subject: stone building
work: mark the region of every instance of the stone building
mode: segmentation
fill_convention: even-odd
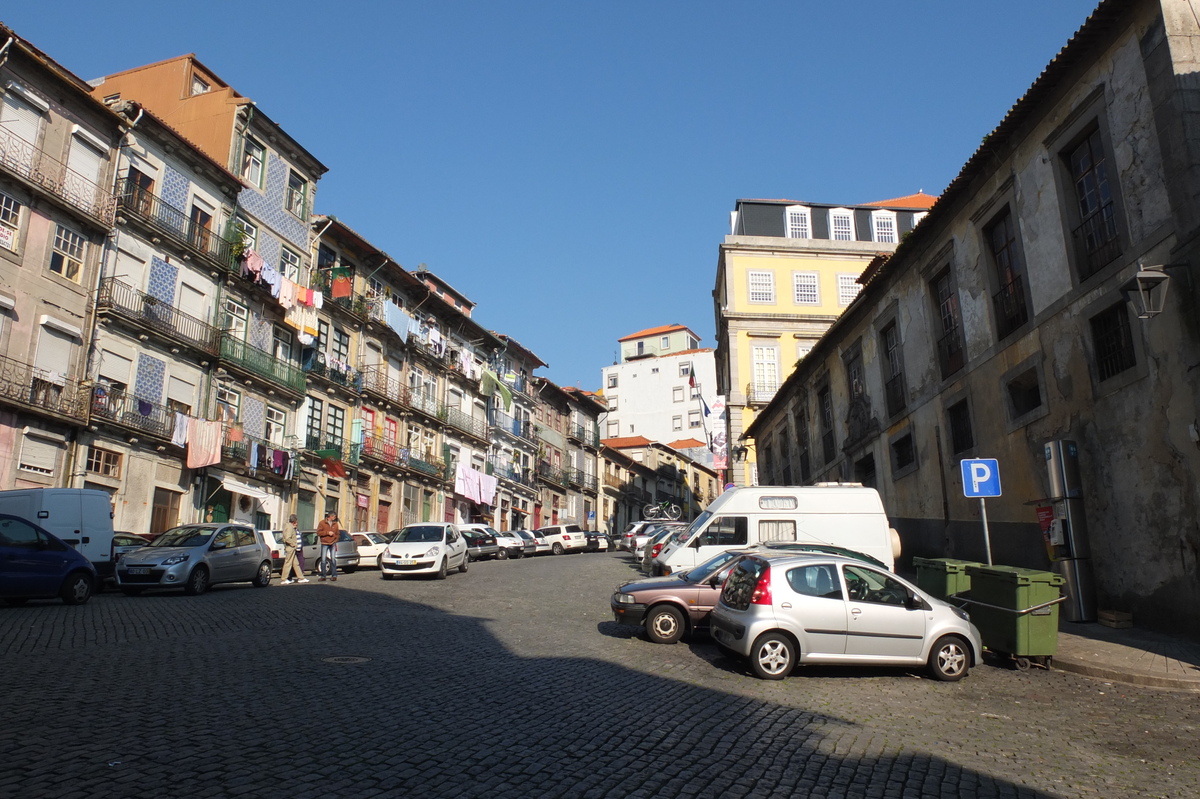
[[[1064,561],[1064,496],[1081,502],[1085,513],[1070,520],[1091,544],[1074,553],[1093,575],[1099,607],[1132,611],[1140,624],[1195,629],[1200,622],[1200,508],[1200,435],[1196,421],[1200,376],[1200,327],[1196,323],[1200,127],[1193,112],[1200,94],[1195,42],[1200,41],[1199,9],[1184,0],[1105,0],[983,142],[920,225],[862,278],[863,291],[802,362],[745,433],[756,442],[760,478],[768,484],[854,479],[879,488],[907,555],[984,558],[979,501],[965,498],[959,462],[974,458],[997,458],[1004,494],[986,505],[995,562],[1042,568]],[[1067,495],[1049,479],[1046,446],[1062,439],[1077,443],[1080,489]],[[1153,306],[1168,286],[1163,309],[1142,306],[1140,283]]]

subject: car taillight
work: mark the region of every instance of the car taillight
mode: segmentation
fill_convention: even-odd
[[[663,543],[656,543],[653,547],[651,553],[651,557],[657,557],[663,547]]]
[[[751,604],[772,605],[772,598],[770,588],[770,567],[767,566],[758,580],[751,598]]]

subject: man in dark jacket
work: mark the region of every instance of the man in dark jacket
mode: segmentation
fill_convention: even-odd
[[[317,535],[321,545],[320,561],[318,565],[319,581],[325,581],[327,576],[330,581],[337,581],[336,546],[340,536],[340,528],[337,517],[333,511],[329,511],[319,524],[317,530]]]

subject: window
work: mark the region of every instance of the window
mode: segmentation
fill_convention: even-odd
[[[788,206],[785,210],[786,221],[785,234],[787,238],[807,239],[811,238],[811,210],[803,206]]]
[[[748,518],[743,516],[736,517],[718,517],[712,521],[701,536],[699,542],[700,546],[745,546],[748,539]]]
[[[332,332],[332,338],[330,354],[333,357],[344,363],[348,362],[350,346],[350,336],[346,331],[335,327]]]
[[[217,399],[218,413],[221,421],[228,423],[237,421],[239,417],[240,399],[240,393],[223,386],[218,388],[216,397]]]
[[[875,487],[876,483],[876,471],[874,455],[870,454],[855,462],[854,467],[854,480],[868,487]]]
[[[681,431],[683,428],[682,420],[682,416],[678,415],[672,417],[672,431]]]
[[[898,242],[897,235],[896,213],[894,211],[878,210],[871,213],[874,241],[881,243],[894,243]]]
[[[851,274],[839,274],[837,277],[838,291],[838,301],[839,305],[844,307],[849,305],[855,298],[861,290],[861,286],[858,282],[858,276]]]
[[[906,388],[904,384],[903,367],[901,356],[900,341],[897,323],[893,321],[885,326],[880,336],[884,357],[883,362],[887,410],[890,417],[906,408]]]
[[[107,477],[120,478],[122,454],[94,446],[89,446],[86,462],[86,471]]]
[[[230,298],[226,298],[224,302],[224,311],[225,317],[224,330],[235,338],[245,341],[248,311],[246,306],[240,304]]]
[[[991,254],[998,288],[993,297],[998,339],[1004,339],[1028,320],[1023,277],[1023,265],[1017,239],[1017,228],[1011,210],[1006,208],[985,231],[986,237]]]
[[[265,150],[263,146],[252,138],[246,137],[244,141],[243,155],[240,176],[249,184],[256,187],[262,188],[263,167],[265,160]]]
[[[920,212],[913,214],[912,223],[914,229],[928,214],[928,212]]]
[[[211,248],[211,226],[213,217],[211,208],[206,208],[197,202],[193,205],[190,216],[189,241],[198,248],[207,251]]]
[[[839,241],[852,241],[856,240],[853,213],[847,209],[833,209],[829,212],[831,235],[832,240]]]
[[[679,377],[687,377],[691,375],[691,362],[687,363],[679,363]]]
[[[817,396],[819,416],[822,438],[822,446],[825,464],[831,463],[836,455],[832,401],[830,387],[827,385],[820,389]]]
[[[840,581],[837,576],[834,565],[821,564],[801,567],[789,570],[786,574],[789,586],[798,594],[820,598],[827,598],[839,600],[843,598]]]
[[[794,411],[794,422],[797,440],[798,456],[801,484],[807,484],[811,476],[811,466],[809,444],[808,412],[801,406]],[[806,404],[806,399],[802,397],[801,402]]]
[[[339,445],[344,435],[345,409],[334,405],[329,405],[326,417],[326,433],[329,439]]]
[[[815,305],[820,304],[819,289],[819,277],[817,273],[805,272],[798,272],[793,274],[794,304]]]
[[[689,411],[688,420],[688,426],[692,429],[700,428],[702,424],[701,416],[701,412],[697,410],[698,411]]]
[[[672,395],[672,402],[684,402],[684,390],[682,386],[677,386],[673,388]]]
[[[18,465],[19,470],[45,476],[53,476],[56,469],[57,458],[60,450],[59,446],[53,441],[26,434],[23,439]]]
[[[286,247],[282,247],[281,250],[279,269],[283,276],[293,281],[297,281],[299,277],[299,273],[301,262],[300,256]]]
[[[198,75],[193,73],[191,87],[191,95],[198,95],[206,93],[211,90],[210,84]]]
[[[243,217],[236,217],[235,226],[241,234],[244,242],[247,249],[252,250],[257,249],[258,241],[257,243],[258,227]]]
[[[1090,319],[1090,323],[1095,355],[1095,360],[1098,379],[1103,381],[1136,366],[1136,355],[1132,338],[1128,314],[1124,302],[1113,305]]]
[[[1016,420],[1042,407],[1043,402],[1039,377],[1036,369],[1029,369],[1010,379],[1006,385],[1011,419]]]
[[[292,357],[292,332],[286,328],[279,325],[273,325],[273,353],[276,359],[283,361],[290,361]]]
[[[20,217],[22,205],[13,198],[6,194],[0,192],[0,246],[14,252],[16,248],[17,235],[19,231]]]
[[[1087,278],[1120,255],[1116,211],[1107,172],[1107,163],[1099,128],[1096,128],[1065,155],[1076,197],[1076,208],[1080,225],[1073,231],[1079,258],[1080,278]]]
[[[288,180],[285,197],[285,209],[302,218],[306,215],[307,182],[294,170],[290,170]]]
[[[50,265],[51,271],[75,282],[79,282],[82,269],[86,242],[82,236],[61,225],[57,225]]]
[[[751,349],[753,382],[751,390],[757,400],[764,401],[769,400],[779,388],[779,355],[778,348],[774,346],[753,346]]]
[[[618,399],[616,395],[612,395],[608,397],[608,411],[616,411],[618,408]]]
[[[898,473],[915,465],[916,457],[915,447],[912,434],[906,433],[891,442],[892,468],[894,476]]]
[[[859,566],[844,565],[842,568],[848,593],[851,601],[904,606],[912,592],[896,579],[879,572]]]
[[[759,538],[760,542],[795,542],[797,537],[797,527],[794,518],[784,520],[760,520],[758,524]]]
[[[660,350],[665,351],[670,349],[670,340],[669,336],[662,336],[660,339]]]
[[[865,384],[861,346],[860,342],[855,344],[844,360],[847,380],[847,393],[851,402],[865,395]]]
[[[813,344],[809,342],[797,342],[797,360],[799,361],[808,355],[813,350]]]
[[[286,429],[286,425],[287,413],[282,409],[268,405],[265,411],[265,438],[274,445],[282,445]]]
[[[611,389],[612,388],[618,388],[618,373],[610,373],[607,378],[607,387]]]
[[[323,403],[320,399],[309,398],[309,413],[306,427],[307,449],[321,449],[321,426],[323,411]]]
[[[748,273],[749,283],[749,301],[753,303],[775,303],[775,295],[774,276],[772,272],[752,271]]]
[[[963,368],[965,360],[961,336],[961,324],[957,292],[948,266],[931,283],[931,290],[940,323],[940,334],[936,343],[942,379],[947,378]]]
[[[180,500],[182,494],[160,488],[155,488],[154,493],[150,531],[151,535],[158,535],[177,525],[179,520]]]
[[[619,434],[619,421],[615,420],[607,421],[606,432],[606,437],[611,438],[617,437]]]
[[[974,447],[974,441],[969,409],[967,400],[963,399],[947,408],[947,417],[950,430],[951,450],[955,454],[969,450]]]

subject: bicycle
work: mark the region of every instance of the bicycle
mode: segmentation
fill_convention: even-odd
[[[643,518],[647,520],[678,520],[682,514],[682,510],[679,505],[672,503],[667,499],[661,502],[646,504],[643,509]]]

